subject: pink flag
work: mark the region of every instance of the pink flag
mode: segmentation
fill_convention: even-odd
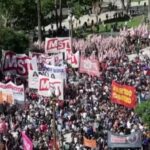
[[[32,142],[27,136],[24,132],[20,133],[22,134],[23,146],[23,150],[33,150],[33,143]]]

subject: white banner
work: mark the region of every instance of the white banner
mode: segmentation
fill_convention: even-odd
[[[50,89],[49,78],[45,76],[39,75],[39,80],[38,84],[39,82],[38,87],[38,93],[39,95],[49,97],[50,95]]]
[[[56,53],[60,52],[71,51],[71,38],[67,37],[58,38],[58,37],[56,38],[46,38],[45,41],[45,52],[48,53]]]
[[[64,66],[57,66],[45,65],[44,64],[43,69],[44,70],[40,71],[40,74],[46,76],[50,78],[59,79],[65,79],[66,81],[66,67]]]
[[[23,76],[27,76],[28,74],[28,64],[30,64],[30,59],[27,55],[23,54],[16,54],[12,52],[8,51],[4,51],[6,52],[3,51],[3,63],[2,68],[3,68],[3,72],[10,72],[15,74],[16,72],[19,75]]]
[[[59,100],[64,100],[64,85],[63,87],[64,83],[63,85],[63,80],[57,79],[50,79],[50,91],[51,95],[52,95],[54,91],[55,95],[58,99]]]
[[[12,91],[14,97],[14,101],[15,100],[23,102],[25,98],[24,90],[24,86],[22,85],[20,85],[18,86],[11,82],[10,82],[6,84],[4,84],[0,82],[0,91],[3,91],[4,88],[5,91],[9,90],[7,91]]]
[[[70,64],[73,68],[79,68],[79,51],[78,51],[74,54],[70,51],[66,51],[66,55],[65,56],[66,58],[65,59],[69,65]]]
[[[53,95],[54,93],[55,95],[59,100],[63,100],[64,98],[64,87],[63,80],[57,79],[55,79],[49,78],[45,76],[39,75],[39,83],[38,94],[42,96],[48,97]]]
[[[29,70],[28,79],[28,87],[32,89],[38,89],[39,75],[38,71],[35,71],[31,70],[30,72]]]

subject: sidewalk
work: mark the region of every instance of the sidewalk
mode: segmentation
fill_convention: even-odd
[[[75,19],[73,24],[74,28],[77,28],[82,27],[85,22],[90,23],[91,23],[92,19],[93,20],[95,24],[96,22],[96,15],[94,14],[90,15],[85,15],[79,18],[81,19],[78,20]],[[106,19],[106,14],[108,14],[109,18],[109,19],[113,18],[114,13],[116,13],[116,11],[110,11],[112,12],[107,12],[103,13],[98,16],[98,20],[101,19],[101,21],[107,20]],[[141,1],[140,4],[140,6],[138,2],[133,2],[131,3],[131,7],[142,6],[144,6],[145,1],[146,3],[147,4],[148,4],[148,0],[144,0],[144,1]],[[64,21],[63,19],[62,26],[65,26],[68,30],[69,28],[69,24],[68,19],[65,19]],[[116,0],[115,2],[116,2],[115,4],[119,7],[117,8],[121,8],[121,4],[119,0]],[[45,31],[49,31],[47,30],[51,29],[51,24],[45,27]],[[56,24],[53,24],[53,28],[55,31],[56,27]],[[105,0],[106,2],[109,1],[111,0],[109,0]],[[79,25],[79,20],[80,20],[80,24]],[[113,2],[115,1],[113,0],[110,1],[114,1]],[[119,12],[118,10],[117,12]],[[89,22],[88,20],[89,18]]]

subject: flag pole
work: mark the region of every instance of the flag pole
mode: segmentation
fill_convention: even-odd
[[[52,98],[50,98],[52,101],[52,106],[53,120],[52,126],[53,140],[53,150],[56,150],[56,124],[55,115],[55,111],[56,103],[55,105],[56,101],[55,103],[56,98],[54,97],[56,97],[54,93]]]

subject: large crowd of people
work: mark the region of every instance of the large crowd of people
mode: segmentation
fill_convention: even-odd
[[[10,75],[4,76],[1,71],[1,82],[6,83],[10,81],[15,82],[17,85],[24,84],[26,88],[26,99],[24,104],[20,104],[8,105],[5,101],[0,106],[0,150],[23,150],[23,144],[21,136],[21,131],[25,131],[26,134],[32,142],[34,150],[51,150],[54,144],[53,140],[53,118],[55,115],[55,120],[57,143],[58,149],[69,150],[88,150],[92,149],[83,145],[83,137],[90,139],[95,139],[97,146],[92,150],[108,150],[107,139],[107,135],[108,131],[122,135],[129,134],[140,130],[142,133],[143,150],[149,150],[150,139],[147,135],[148,130],[136,113],[133,110],[117,104],[115,104],[110,101],[112,80],[116,81],[121,84],[130,85],[136,88],[137,95],[142,95],[144,101],[150,99],[150,77],[144,67],[150,67],[150,57],[143,56],[142,60],[138,57],[130,61],[126,53],[133,53],[139,39],[141,43],[141,48],[147,47],[149,44],[149,37],[138,38],[135,31],[134,36],[130,34],[125,37],[117,37],[115,38],[111,37],[104,39],[105,38],[95,36],[86,41],[76,40],[74,43],[74,50],[80,50],[82,55],[91,56],[95,50],[94,56],[99,57],[100,75],[99,77],[94,77],[84,74],[79,73],[78,69],[74,69],[68,66],[67,73],[67,83],[65,87],[64,101],[57,100],[53,104],[52,99],[39,96],[36,90],[28,89],[28,81],[14,75]],[[64,136],[71,133],[70,140],[72,142],[68,142]],[[54,110],[54,106],[55,104],[55,114],[53,114]]]

